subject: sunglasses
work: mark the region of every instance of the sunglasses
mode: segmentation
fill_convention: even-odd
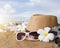
[[[21,32],[16,34],[17,39],[18,41],[22,41],[28,37],[30,41],[31,40],[37,40],[39,35],[36,31],[32,31],[34,32]]]

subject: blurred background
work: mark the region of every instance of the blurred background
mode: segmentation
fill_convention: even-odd
[[[30,17],[34,14],[46,14],[53,15],[57,16],[58,20],[58,23],[60,23],[60,0],[0,0],[0,24],[3,23],[16,22],[25,21],[29,21]]]

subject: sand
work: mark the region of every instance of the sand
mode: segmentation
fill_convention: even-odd
[[[25,41],[17,41],[16,38],[16,33],[12,32],[11,33],[8,29],[7,32],[0,32],[0,48],[57,48],[56,44],[53,42],[48,43],[37,41],[23,40]]]

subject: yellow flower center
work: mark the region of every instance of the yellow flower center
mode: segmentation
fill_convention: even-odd
[[[46,32],[43,34],[46,38],[48,35],[48,33]]]

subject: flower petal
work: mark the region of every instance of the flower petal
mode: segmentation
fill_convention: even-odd
[[[39,35],[38,39],[41,41],[46,37]]]
[[[49,42],[49,38],[47,37],[45,37],[43,41],[44,42]]]
[[[53,40],[54,38],[54,34],[50,33],[48,35],[49,40]]]
[[[44,28],[44,32],[49,32],[51,29],[52,28],[46,27]]]
[[[37,33],[41,35],[45,32],[44,31],[43,29],[39,29],[38,31],[37,29]]]
[[[19,26],[21,25],[17,26],[18,29],[22,31],[24,31],[26,27],[27,26]]]

